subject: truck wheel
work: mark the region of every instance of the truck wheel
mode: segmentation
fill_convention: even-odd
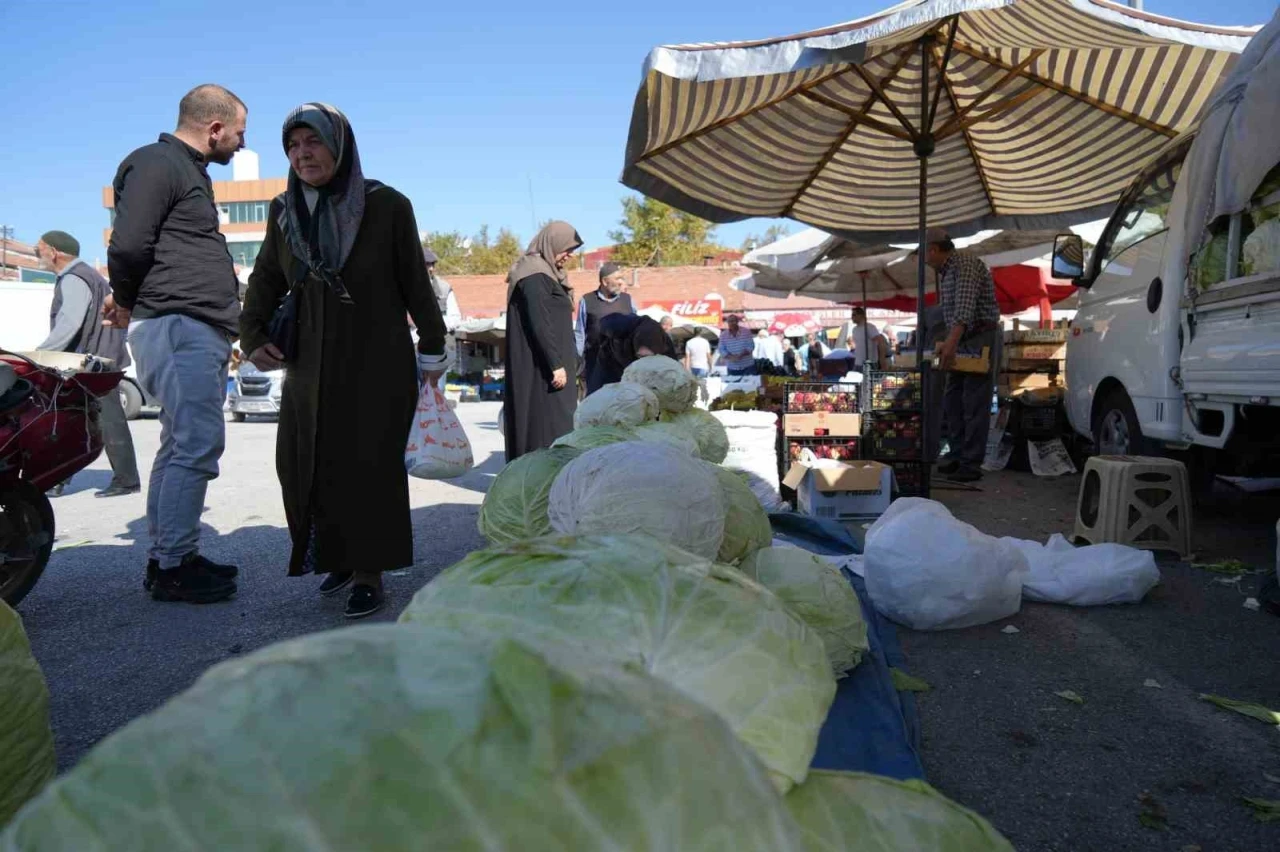
[[[1121,387],[1111,389],[1104,395],[1095,409],[1092,430],[1095,452],[1099,455],[1146,455],[1152,452],[1151,444],[1142,434],[1134,408],[1128,395]]]
[[[118,386],[120,400],[126,419],[131,420],[137,419],[141,413],[143,405],[143,399],[140,391],[129,379],[123,379]]]
[[[242,423],[246,422],[247,416],[244,412],[232,412],[233,421],[238,423]]]

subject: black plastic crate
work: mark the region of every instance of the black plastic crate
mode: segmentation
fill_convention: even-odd
[[[1058,410],[1056,406],[1028,406],[1022,405],[1020,409],[1018,420],[1019,429],[1023,436],[1032,437],[1042,436],[1047,437],[1056,434],[1058,422]]]
[[[915,371],[868,371],[865,381],[867,402],[866,407],[870,410],[917,410],[921,408],[923,396],[921,374]]]
[[[858,413],[860,409],[859,398],[859,386],[853,383],[827,382],[788,382],[785,387],[784,411],[789,414],[810,413]]]
[[[919,461],[885,462],[893,469],[895,481],[895,497],[927,497],[929,492],[929,472],[928,465]]]
[[[896,438],[876,436],[872,436],[867,439],[866,447],[868,460],[920,460],[923,453],[921,442],[918,438]]]

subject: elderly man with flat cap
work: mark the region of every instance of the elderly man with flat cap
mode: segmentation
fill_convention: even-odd
[[[41,350],[88,354],[112,360],[119,369],[124,370],[130,362],[123,329],[105,327],[101,321],[103,306],[111,291],[107,280],[90,264],[80,259],[80,244],[71,234],[56,230],[45,233],[37,243],[36,251],[43,268],[57,274],[50,316],[50,333],[37,348]],[[125,413],[119,395],[113,392],[100,399],[100,424],[106,454],[113,470],[113,477],[108,486],[94,495],[103,498],[139,493],[140,483],[135,451]],[[58,484],[51,493],[61,495],[64,484]]]
[[[612,314],[634,314],[635,310],[630,296],[624,291],[626,284],[624,267],[611,261],[602,265],[599,270],[599,285],[596,290],[586,293],[579,302],[576,319],[575,338],[582,374],[589,384],[594,371],[601,343],[600,321]]]
[[[943,370],[951,369],[958,353],[980,355],[984,347],[989,349],[991,368],[984,374],[948,372],[943,401],[949,450],[948,455],[940,460],[937,470],[954,481],[973,482],[982,478],[981,466],[985,457],[994,388],[994,368],[998,364],[1002,330],[994,282],[990,271],[981,259],[969,253],[957,251],[948,233],[939,227],[926,231],[926,262],[939,274],[938,288],[947,337],[936,345],[935,354]]]

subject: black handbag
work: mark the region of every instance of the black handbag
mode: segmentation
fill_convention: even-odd
[[[300,280],[293,285],[277,307],[268,324],[268,340],[282,353],[285,363],[295,361],[297,354],[299,331],[299,291],[306,274],[303,273]]]

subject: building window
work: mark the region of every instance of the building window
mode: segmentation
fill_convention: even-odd
[[[260,241],[252,242],[228,242],[228,248],[234,264],[246,268],[252,268],[262,245]]]
[[[266,222],[270,202],[260,201],[252,202],[226,202],[218,205],[221,222],[235,224],[262,223]]]

